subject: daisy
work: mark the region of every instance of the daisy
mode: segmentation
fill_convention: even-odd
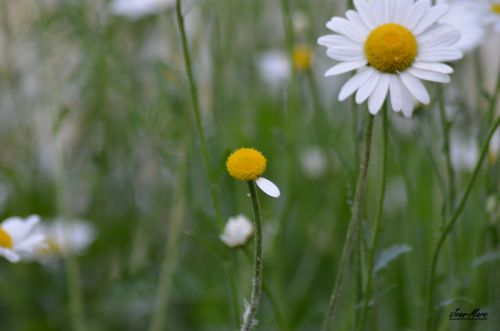
[[[53,222],[41,224],[38,231],[44,235],[46,246],[41,248],[36,252],[38,257],[44,258],[50,256],[63,256],[69,254],[80,254],[95,240],[95,229],[91,224],[85,221],[77,220],[64,220],[58,219]]]
[[[237,180],[246,181],[254,181],[261,190],[268,195],[275,198],[280,197],[280,190],[274,183],[267,179],[260,176],[265,172],[267,161],[263,154],[255,149],[251,148],[239,148],[229,156],[226,162],[226,167],[230,175]]]
[[[356,70],[356,74],[345,83],[339,94],[339,100],[343,101],[356,92],[355,100],[359,104],[367,100],[370,113],[375,115],[380,109],[389,93],[393,111],[402,111],[406,117],[410,117],[413,110],[413,97],[423,104],[427,104],[431,101],[429,95],[421,80],[447,83],[451,80],[448,75],[453,72],[453,68],[441,62],[459,60],[463,54],[453,45],[460,37],[459,32],[450,26],[436,22],[447,12],[447,6],[441,5],[431,6],[427,0],[373,0],[369,2],[362,0],[353,0],[357,11],[349,10],[345,13],[347,18],[333,17],[326,26],[337,34],[321,36],[317,42],[327,48],[327,56],[341,62],[328,70],[324,76],[338,75]]]
[[[486,6],[488,6],[488,10],[487,19],[486,17],[487,22],[493,25],[494,29],[496,32],[500,32],[500,1],[498,0],[493,0]]]
[[[271,87],[271,88],[275,90],[289,80],[291,76],[291,67],[290,62],[285,52],[280,50],[269,50],[258,55],[255,62],[260,78]]]
[[[0,255],[4,256],[6,259],[13,263],[20,261],[21,258],[31,254],[38,249],[43,246],[44,236],[34,232],[35,226],[39,223],[40,219],[38,216],[34,215],[24,219],[17,217],[11,217],[5,220],[0,226]]]
[[[124,16],[135,20],[147,15],[153,14],[161,11],[169,7],[173,7],[175,4],[175,0],[114,0],[111,5],[111,10],[115,15]]]
[[[254,233],[253,226],[251,222],[246,216],[242,215],[237,216],[229,218],[225,226],[224,231],[220,238],[228,247],[234,248],[244,246]]]

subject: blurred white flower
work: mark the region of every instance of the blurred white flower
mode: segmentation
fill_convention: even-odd
[[[461,1],[442,0],[437,3],[449,5],[449,10],[439,21],[439,23],[449,24],[460,32],[461,37],[453,46],[464,52],[468,52],[479,46],[485,37],[486,31],[484,19],[483,7],[478,5],[477,1],[471,1],[467,0]]]
[[[17,217],[11,217],[5,220],[0,226],[0,254],[13,263],[20,261],[23,258],[31,254],[36,250],[43,246],[44,236],[41,234],[35,232],[35,226],[39,223],[40,219],[39,216],[33,215],[25,219]]]
[[[111,4],[111,9],[114,14],[121,16],[125,16],[134,20],[141,18],[141,17],[159,12],[169,7],[175,6],[176,0],[114,0]]]
[[[271,50],[257,56],[256,63],[259,74],[262,80],[271,86],[271,88],[277,88],[282,84],[290,79],[291,73],[291,64],[287,55],[284,51],[276,50]]]
[[[500,129],[497,129],[492,138],[489,145],[488,156],[488,158],[491,163],[495,163],[498,159],[498,158],[500,151]]]
[[[80,254],[94,241],[96,236],[94,226],[87,221],[79,220],[70,220],[56,219],[54,222],[41,224],[38,230],[44,235],[46,245],[36,251],[37,258],[38,257],[44,258],[52,256],[63,256],[69,254]]]
[[[486,19],[485,19],[487,23],[491,24],[496,32],[500,32],[500,1],[498,0],[494,0],[490,1],[486,4],[487,8],[486,7],[487,12]]]
[[[476,140],[472,136],[467,138],[463,136],[452,133],[450,141],[450,147],[451,161],[453,166],[455,170],[460,171],[467,171],[469,172],[473,170],[476,164],[479,157],[479,149]]]
[[[300,157],[302,167],[304,172],[308,177],[313,178],[318,178],[324,175],[326,171],[327,167],[327,158],[325,154],[321,148],[317,147],[309,147],[302,152]]]
[[[243,215],[239,215],[237,216],[229,218],[225,226],[224,231],[220,238],[226,245],[232,248],[239,247],[245,245],[252,235],[254,230],[253,229],[253,225],[249,219]]]
[[[310,25],[310,21],[307,15],[304,11],[299,10],[295,10],[297,11],[294,11],[291,18],[293,27],[295,34],[300,35],[304,35],[309,27]]]

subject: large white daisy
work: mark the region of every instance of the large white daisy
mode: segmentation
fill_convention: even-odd
[[[359,104],[367,100],[370,113],[375,114],[379,111],[389,93],[393,110],[397,112],[402,111],[406,117],[410,117],[413,109],[413,97],[423,104],[428,104],[431,98],[421,80],[445,83],[450,81],[449,75],[454,70],[443,62],[461,59],[462,53],[454,45],[460,37],[459,32],[450,26],[436,22],[447,12],[447,6],[441,5],[431,6],[427,0],[373,0],[369,2],[362,0],[354,0],[356,10],[347,10],[346,18],[334,17],[325,25],[337,34],[321,36],[317,42],[327,48],[327,55],[340,63],[329,69],[324,76],[337,75],[358,70],[344,85],[339,93],[339,100],[343,101],[356,92],[355,100]]]

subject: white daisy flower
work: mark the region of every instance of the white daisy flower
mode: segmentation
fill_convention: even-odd
[[[492,24],[494,29],[496,32],[500,32],[500,1],[498,0],[492,0],[494,1],[490,1],[485,5],[487,6],[487,10],[486,21],[491,24]]]
[[[270,50],[257,56],[256,61],[256,66],[259,73],[260,78],[266,83],[274,90],[281,86],[289,80],[291,76],[291,65],[289,59],[287,55],[284,51],[278,50]]]
[[[440,4],[445,4],[449,5],[449,10],[439,21],[439,23],[448,24],[459,31],[461,36],[454,46],[464,52],[468,52],[479,46],[485,37],[486,31],[485,23],[483,19],[483,9],[477,3],[477,1],[471,1],[467,0],[459,1],[442,0],[437,2]]]
[[[479,148],[476,141],[473,137],[466,137],[460,134],[452,134],[450,141],[450,155],[452,164],[454,169],[458,171],[462,171],[471,172],[476,165],[480,153]]]
[[[4,256],[7,260],[14,263],[31,254],[39,248],[43,246],[44,236],[34,231],[36,226],[40,220],[39,216],[33,215],[25,219],[15,217],[7,218],[0,226],[0,255]]]
[[[373,0],[369,2],[362,0],[353,0],[357,11],[349,9],[346,13],[347,18],[333,17],[326,26],[337,34],[322,36],[317,42],[327,48],[327,56],[341,62],[328,70],[324,76],[340,75],[357,69],[357,73],[346,82],[340,91],[339,100],[343,101],[356,92],[355,100],[359,104],[367,100],[370,113],[377,114],[389,93],[393,111],[402,111],[406,117],[410,117],[413,110],[413,97],[423,104],[428,104],[431,100],[422,80],[446,83],[450,81],[448,74],[453,73],[453,68],[441,62],[459,60],[463,55],[454,45],[460,37],[459,32],[449,25],[436,23],[447,11],[447,6],[443,5],[430,6],[427,0]]]
[[[229,218],[225,226],[224,231],[220,238],[228,247],[234,248],[244,246],[253,234],[253,225],[247,217],[243,215],[239,215],[237,216]]]
[[[327,157],[321,148],[317,147],[309,147],[302,152],[300,157],[302,167],[305,174],[310,178],[318,178],[322,177],[325,173],[327,169]]]
[[[135,20],[145,16],[159,12],[167,8],[175,6],[176,2],[175,0],[114,0],[111,4],[111,10],[115,15],[124,16]]]
[[[45,236],[45,246],[36,251],[37,257],[62,256],[69,254],[80,254],[94,241],[96,236],[94,226],[88,222],[80,220],[68,220],[58,219],[53,222],[41,224],[38,231]]]

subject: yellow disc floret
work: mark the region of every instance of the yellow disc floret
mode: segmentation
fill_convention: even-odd
[[[244,181],[256,180],[258,178],[263,174],[266,168],[266,159],[262,153],[252,148],[239,148],[231,154],[228,158],[226,162],[226,167],[230,175],[236,179]]]
[[[491,11],[496,14],[499,14],[500,16],[500,4],[492,4],[491,7]]]
[[[1,227],[0,229],[0,247],[8,248],[12,248],[13,244],[11,236],[4,230]]]
[[[293,65],[296,71],[304,71],[308,70],[311,66],[312,62],[312,53],[310,49],[310,48],[305,45],[301,45],[294,48],[293,53]]]
[[[382,72],[393,73],[404,70],[410,66],[416,58],[417,52],[417,44],[416,39],[412,32],[406,28],[398,24],[392,23],[388,23],[380,26],[373,30],[369,35],[365,43],[364,48],[369,65]]]

